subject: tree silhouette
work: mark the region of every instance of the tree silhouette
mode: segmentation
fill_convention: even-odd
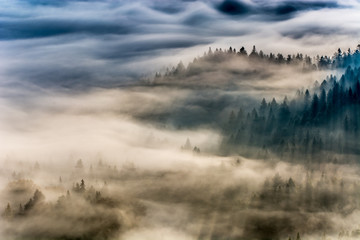
[[[185,144],[182,148],[182,149],[187,150],[191,150],[192,148],[189,138],[188,137]]]
[[[36,189],[32,198],[30,198],[28,202],[24,205],[24,211],[26,212],[32,209],[38,204],[42,202],[45,198],[45,196],[37,189]]]
[[[84,167],[83,164],[82,159],[79,159],[76,164],[75,168],[82,169]]]
[[[82,179],[80,184],[79,191],[81,192],[85,192],[86,188],[84,180]]]
[[[2,215],[3,217],[7,218],[12,216],[12,210],[10,204],[11,203],[8,203]]]

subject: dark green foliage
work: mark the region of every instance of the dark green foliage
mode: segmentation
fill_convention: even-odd
[[[238,146],[245,146],[249,147],[270,149],[272,153],[291,160],[297,157],[308,159],[312,161],[321,161],[324,157],[323,153],[330,152],[334,153],[359,154],[360,145],[358,140],[359,134],[358,130],[360,123],[360,86],[359,82],[360,72],[360,68],[348,68],[338,82],[334,76],[330,76],[320,85],[311,90],[313,93],[312,98],[308,89],[303,93],[299,91],[296,98],[292,100],[289,106],[287,98],[279,105],[274,98],[270,104],[266,104],[265,98],[261,101],[258,114],[255,108],[249,113],[246,121],[241,121],[239,117],[235,121],[235,117],[233,111],[230,115],[229,125],[226,130],[225,134],[234,136],[229,138],[228,145],[222,148],[233,149],[239,152]],[[254,154],[248,151],[240,154]],[[245,114],[241,112],[242,117]]]

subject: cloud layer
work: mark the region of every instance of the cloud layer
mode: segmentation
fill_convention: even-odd
[[[342,234],[356,238],[359,231],[359,167],[354,163],[344,164],[328,159],[329,163],[282,162],[271,152],[268,160],[246,158],[241,156],[220,156],[219,146],[225,143],[220,127],[228,125],[230,112],[242,107],[249,112],[264,96],[269,103],[274,96],[280,104],[286,95],[290,98],[297,88],[311,86],[315,80],[321,81],[330,71],[304,71],[303,65],[279,64],[246,60],[232,52],[212,61],[195,61],[186,76],[185,72],[155,81],[142,81],[159,70],[163,73],[181,60],[186,64],[209,49],[245,46],[249,54],[253,45],[267,54],[281,52],[285,56],[299,52],[312,55],[331,54],[338,48],[356,47],[359,34],[358,27],[359,5],[356,1],[210,0],[130,0],[0,0],[0,134],[1,138],[0,157],[0,205],[6,217],[0,219],[0,233],[1,237],[36,239],[50,237],[58,239],[118,239],[158,239],[166,236],[175,239],[237,239],[294,238],[299,231],[305,239],[319,239],[325,232],[335,238]],[[76,184],[82,179],[86,180],[87,191],[77,189]],[[248,150],[260,157],[264,151],[255,147]],[[189,137],[188,149],[182,147]],[[42,199],[36,189],[40,190],[46,198]]]
[[[359,12],[358,3],[354,1],[249,1],[224,0],[170,1],[91,1],[72,0],[60,1],[25,0],[9,1],[1,0],[0,28],[1,65],[0,69],[1,85],[16,82],[21,85],[34,84],[38,86],[58,86],[70,88],[79,88],[98,86],[102,87],[117,86],[154,72],[162,68],[172,66],[182,59],[186,62],[199,55],[210,46],[226,48],[231,45],[237,48],[244,46],[249,50],[254,44],[266,51],[287,53],[330,54],[339,47],[345,48],[356,46],[359,32],[355,23]]]

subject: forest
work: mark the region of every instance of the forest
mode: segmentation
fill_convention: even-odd
[[[0,240],[360,240],[360,34],[359,27],[360,1],[353,0],[48,0],[0,0]]]
[[[182,63],[170,70],[156,74],[153,80],[143,81],[134,87],[130,96],[124,95],[118,102],[130,103],[135,100],[141,103],[128,108],[108,100],[122,94],[110,94],[110,98],[104,97],[103,92],[95,93],[108,107],[109,114],[98,116],[99,123],[85,117],[98,112],[96,103],[89,109],[90,96],[70,101],[59,109],[71,106],[73,110],[55,116],[68,123],[69,129],[60,127],[55,145],[47,144],[49,152],[44,158],[44,149],[32,149],[34,155],[39,156],[36,161],[23,161],[27,157],[12,153],[4,159],[1,174],[3,179],[1,232],[6,239],[82,240],[129,239],[221,239],[300,240],[357,239],[360,235],[359,221],[360,193],[359,157],[360,91],[360,60],[359,49],[343,53],[340,49],[332,56],[311,57],[301,54],[290,55],[286,58],[279,54],[265,54],[254,47],[249,55],[243,47],[238,52],[234,49],[209,51],[185,67]],[[86,141],[82,138],[72,140],[62,132],[78,131],[71,127],[75,121],[102,127],[106,121],[109,130],[102,134],[85,131],[86,138],[104,141],[101,152],[88,150],[95,147],[84,146],[84,150],[68,154],[70,147],[52,161],[48,161],[47,156],[58,149],[58,141],[65,146]],[[291,76],[312,76],[324,76],[309,82],[303,81],[286,89],[269,88],[267,97],[261,97],[263,77],[268,81]],[[203,77],[210,72],[215,76],[228,74],[230,81],[223,82]],[[183,94],[174,99],[168,98],[164,91],[175,89]],[[158,97],[169,99],[170,107],[161,106]],[[47,126],[53,133],[58,126],[54,119]],[[246,90],[260,93],[244,97]],[[118,130],[113,141],[107,136]],[[152,161],[164,162],[156,167]],[[150,88],[156,95],[149,95]],[[47,134],[38,136],[39,141]]]
[[[336,157],[336,154],[359,155],[359,123],[360,86],[359,79],[360,69],[348,66],[345,71],[341,76],[339,80],[334,76],[330,75],[324,80],[320,84],[316,81],[312,89],[303,91],[298,90],[295,98],[290,100],[286,97],[278,104],[274,97],[268,104],[264,98],[259,107],[254,109],[246,114],[242,108],[236,114],[233,110],[229,117],[228,123],[224,128],[224,132],[230,136],[228,141],[225,145],[234,147],[244,145],[248,147],[253,147],[262,148],[263,153],[267,154],[268,149],[287,159],[306,159],[310,158],[313,161],[321,160],[328,161],[325,154]]]
[[[206,64],[215,64],[221,62],[230,62],[234,58],[244,59],[256,65],[271,64],[283,64],[289,67],[293,65],[301,68],[301,71],[320,71],[332,69],[343,74],[329,74],[323,79],[317,79],[307,88],[303,86],[294,93],[292,98],[287,96],[277,102],[276,97],[263,98],[258,106],[251,107],[251,104],[242,105],[236,109],[235,104],[229,103],[232,108],[227,119],[215,122],[215,127],[220,128],[224,137],[220,152],[225,155],[233,153],[254,157],[267,158],[274,154],[283,159],[292,160],[297,159],[313,161],[340,161],[336,155],[347,155],[346,161],[353,161],[359,153],[359,147],[358,143],[360,91],[360,71],[359,64],[360,58],[359,45],[355,51],[344,52],[339,48],[332,57],[324,56],[310,57],[299,53],[285,57],[281,54],[264,54],[262,50],[258,54],[255,45],[249,56],[243,46],[238,52],[231,47],[225,51],[217,48],[214,52],[210,49],[203,57],[196,59],[185,68],[181,62],[163,75],[156,73],[153,84],[173,84],[172,81],[181,82],[192,76],[208,71]],[[259,70],[255,70],[255,75],[261,75]],[[214,116],[210,116],[207,121],[213,121]],[[240,77],[245,73],[239,73]],[[212,112],[217,110],[211,108]]]

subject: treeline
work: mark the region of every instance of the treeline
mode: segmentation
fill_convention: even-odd
[[[292,65],[301,66],[303,70],[310,71],[316,70],[333,69],[345,68],[348,66],[358,66],[360,63],[360,43],[354,51],[349,48],[347,51],[343,51],[339,48],[332,56],[323,55],[321,56],[312,57],[301,53],[284,55],[280,53],[275,54],[273,53],[265,54],[262,50],[258,51],[254,45],[250,53],[242,46],[238,51],[234,48],[230,47],[226,51],[226,49],[217,48],[214,50],[210,47],[208,51],[204,53],[202,57],[195,58],[187,67],[181,62],[175,67],[174,65],[171,69],[168,68],[165,73],[156,72],[154,81],[179,76],[190,76],[198,73],[203,70],[204,63],[221,63],[236,57],[260,64],[263,63],[267,64]]]
[[[116,236],[122,231],[135,227],[135,218],[145,215],[145,207],[136,200],[132,199],[125,200],[124,198],[114,197],[96,190],[91,185],[88,189],[83,179],[79,183],[74,184],[72,190],[68,190],[66,194],[59,197],[56,202],[45,201],[45,196],[40,190],[36,189],[32,197],[25,203],[21,203],[17,205],[9,202],[2,213],[2,218],[7,221],[4,228],[9,236],[17,236],[22,239],[76,239],[80,240],[84,239],[111,239]],[[127,212],[120,216],[118,214],[119,211]]]
[[[228,136],[222,145],[222,151],[237,151],[243,153],[253,147],[257,149],[256,153],[265,158],[269,156],[269,152],[291,159],[299,157],[321,160],[327,160],[322,153],[327,152],[343,154],[360,154],[359,134],[360,118],[360,68],[354,68],[348,67],[339,80],[334,76],[330,76],[320,84],[316,83],[313,89],[297,92],[297,97],[290,101],[287,97],[280,103],[273,99],[268,102],[264,98],[259,107],[247,113],[241,108],[237,113],[231,112],[227,123],[223,128],[224,134]]]
[[[10,182],[8,191],[4,192],[9,204],[2,206],[3,224],[2,228],[9,234],[9,239],[77,239],[115,239],[130,230],[135,230],[145,213],[152,219],[153,212],[150,203],[156,203],[155,213],[161,212],[158,206],[175,206],[169,213],[171,217],[178,206],[185,206],[190,212],[185,221],[187,225],[192,225],[200,222],[198,240],[207,236],[211,239],[325,239],[316,237],[322,235],[345,237],[356,239],[360,236],[358,226],[354,223],[344,229],[342,223],[352,219],[360,205],[359,196],[360,189],[357,172],[347,167],[341,168],[332,164],[323,164],[320,169],[314,168],[303,173],[295,171],[303,168],[286,168],[286,174],[281,168],[279,174],[266,174],[263,180],[259,174],[255,180],[253,175],[247,176],[247,172],[266,170],[267,163],[258,165],[245,169],[249,160],[234,158],[232,162],[222,163],[217,166],[212,166],[208,169],[180,170],[165,170],[153,171],[137,169],[132,175],[121,175],[118,181],[113,181],[109,187],[98,189],[91,187],[89,175],[103,172],[101,180],[107,179],[106,173],[112,174],[113,168],[100,160],[92,169],[85,168],[82,160],[77,162],[75,166],[77,171],[76,179],[80,180],[72,184],[72,188],[59,179],[58,186],[68,186],[70,191],[62,190],[63,195],[56,199],[52,198],[48,186],[42,188],[44,195],[28,180]],[[18,190],[25,187],[33,189],[30,194],[27,190],[23,199]],[[81,173],[85,180],[78,179]],[[188,231],[184,226],[183,231]]]
[[[358,207],[360,203],[358,197],[360,186],[356,183],[344,182],[344,180],[332,175],[327,176],[326,172],[322,172],[321,176],[317,179],[308,172],[304,182],[297,182],[290,178],[285,181],[278,173],[271,179],[266,179],[260,191],[254,194],[251,203],[252,206],[260,209],[273,209],[289,211],[299,211],[304,210],[308,212],[337,212],[343,214],[350,214],[355,208],[349,208],[349,204],[353,207]]]
[[[339,235],[337,239],[359,238],[359,230],[342,229],[338,229],[339,232],[335,234],[333,223],[329,217],[325,217],[322,213],[337,213],[343,216],[351,215],[359,206],[359,186],[356,182],[346,181],[335,174],[328,174],[323,171],[319,177],[309,171],[303,181],[296,181],[291,178],[285,179],[278,174],[271,178],[266,179],[259,191],[254,193],[251,199],[249,208],[253,208],[266,212],[276,211],[277,212],[284,212],[283,217],[278,215],[263,217],[260,215],[251,217],[247,220],[251,228],[245,228],[245,231],[257,229],[259,231],[253,231],[251,235],[254,239],[282,239],[279,237],[268,237],[272,231],[276,233],[272,235],[283,233],[294,236],[294,229],[303,230],[298,228],[304,228],[306,233],[317,232],[323,236],[317,239],[327,239],[325,236],[329,234]],[[314,216],[319,214],[317,219],[309,223],[308,217],[300,213],[310,213]]]

